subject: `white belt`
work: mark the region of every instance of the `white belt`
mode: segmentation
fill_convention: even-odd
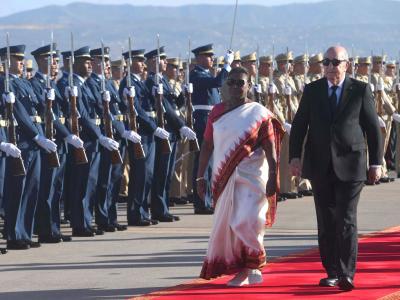
[[[146,115],[153,118],[156,118],[156,112],[154,111],[145,111]]]
[[[94,119],[89,119],[90,122],[95,125],[98,126],[101,124],[101,119],[99,118],[92,118]]]
[[[175,111],[176,115],[178,116],[182,115],[180,113],[180,110],[178,109],[176,110]]]
[[[194,105],[193,108],[195,110],[209,110],[209,111],[213,109],[214,106],[212,105]]]

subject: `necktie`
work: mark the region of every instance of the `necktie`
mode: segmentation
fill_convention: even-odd
[[[330,104],[331,108],[332,116],[334,116],[336,112],[338,99],[336,93],[336,89],[337,91],[338,86],[332,86],[331,89],[332,93],[330,97]]]

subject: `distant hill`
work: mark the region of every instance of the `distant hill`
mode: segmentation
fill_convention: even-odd
[[[75,36],[75,46],[79,47],[87,44],[93,47],[99,47],[101,37],[111,48],[114,58],[120,56],[122,46],[127,51],[127,36],[133,37],[133,48],[143,48],[150,50],[156,47],[155,35],[160,32],[161,44],[165,45],[168,55],[186,57],[188,36],[191,37],[193,47],[213,42],[218,54],[223,54],[229,45],[234,7],[218,5],[195,5],[175,7],[117,5],[98,5],[83,3],[76,3],[63,6],[49,6],[38,9],[26,11],[0,18],[0,45],[4,45],[5,32],[10,32],[12,44],[25,43],[30,51],[49,42],[51,28],[61,50],[69,49],[69,32],[73,32]],[[339,0],[308,4],[294,4],[270,7],[249,5],[239,5],[233,45],[234,50],[240,49],[242,55],[254,51],[259,43],[261,54],[270,53],[274,41],[276,52],[284,52],[287,46],[297,54],[304,51],[307,46],[309,53],[321,51],[330,45],[340,43],[350,49],[354,46],[354,52],[359,55],[367,55],[372,51],[379,54],[383,50],[396,59],[400,48],[400,20],[399,16],[400,2],[388,0]]]

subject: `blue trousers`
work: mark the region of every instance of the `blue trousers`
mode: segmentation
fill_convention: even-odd
[[[155,151],[155,143],[153,137],[151,136],[142,135],[142,144],[145,155],[145,159],[133,159],[133,147],[130,142],[128,146],[130,167],[127,206],[127,214],[128,224],[138,222],[138,221],[150,218],[148,203],[148,199],[151,189],[154,169]]]
[[[72,152],[69,153],[67,157],[67,164],[68,166],[66,174],[66,196],[70,202],[71,222],[71,228],[79,230],[91,229],[91,224],[93,217],[93,211],[95,202],[96,188],[98,179],[100,159],[100,153],[92,150],[86,150],[86,154],[88,159],[88,164],[75,165]]]
[[[21,154],[24,161],[26,172],[26,176],[13,176],[10,167],[10,158],[6,158],[5,183],[4,203],[5,213],[5,230],[7,240],[32,240],[35,211],[38,199],[40,179],[40,167],[41,163],[40,150],[22,150]]]
[[[66,161],[66,154],[59,154],[60,166],[57,168],[49,168],[48,166],[46,154],[42,153],[41,156],[41,176],[39,192],[39,198],[36,211],[35,222],[35,230],[38,235],[49,236],[57,236],[61,234],[60,229],[60,202],[63,190],[63,186]]]
[[[156,153],[154,165],[154,175],[151,193],[151,211],[152,215],[157,216],[163,216],[169,213],[169,209],[168,190],[171,181],[175,163],[177,143],[176,140],[170,140],[171,148],[171,153],[167,154],[162,153],[158,142],[156,142]]]

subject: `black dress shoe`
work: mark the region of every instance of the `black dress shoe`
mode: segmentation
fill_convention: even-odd
[[[172,222],[174,221],[174,217],[171,215],[165,214],[167,215],[160,216],[156,216],[152,215],[152,218],[159,221],[160,222]]]
[[[62,240],[60,236],[53,236],[43,235],[39,235],[38,239],[39,243],[60,243]]]
[[[41,246],[40,242],[35,242],[30,240],[26,240],[26,242],[30,247],[31,248],[37,248],[41,247]]]
[[[8,252],[7,248],[0,248],[0,253],[2,254],[6,254]]]
[[[62,241],[64,242],[68,242],[72,241],[72,237],[70,236],[60,234],[59,236]]]
[[[167,216],[172,217],[174,221],[180,221],[180,217],[175,215],[169,214],[167,214]]]
[[[394,182],[395,180],[395,178],[391,177],[387,177],[389,178],[389,182]]]
[[[291,192],[287,192],[289,193],[282,193],[281,196],[285,197],[287,199],[296,199],[297,197],[297,193]]]
[[[203,215],[210,215],[214,214],[214,210],[210,208],[195,208],[194,210],[194,214]]]
[[[180,198],[174,198],[174,203],[178,205],[186,205],[188,202],[188,200],[184,197]]]
[[[104,230],[100,229],[96,228],[98,229],[94,228],[91,228],[91,231],[96,235],[104,235]]]
[[[113,225],[109,224],[105,225],[98,225],[97,228],[99,230],[101,230],[105,232],[115,232],[116,230],[116,229]]]
[[[7,249],[12,250],[25,250],[30,249],[30,245],[25,241],[21,240],[8,240],[7,243]]]
[[[118,223],[114,224],[114,225],[117,231],[123,231],[127,230],[127,226],[125,225],[119,224]]]
[[[151,224],[152,223],[148,220],[141,220],[133,222],[128,222],[128,226],[150,226]]]
[[[60,224],[65,225],[69,225],[70,223],[71,222],[67,219],[64,218],[60,220]]]
[[[90,230],[86,229],[72,229],[72,236],[79,237],[94,237],[95,233]]]
[[[311,190],[303,190],[299,191],[299,194],[302,194],[304,196],[313,196],[313,191]]]
[[[389,177],[383,177],[379,179],[379,182],[384,183],[386,183],[390,182],[390,181]]]
[[[152,219],[144,219],[148,221],[149,221],[151,225],[156,225],[160,222],[158,220]]]
[[[354,289],[354,286],[353,281],[350,277],[344,276],[346,277],[340,277],[338,282],[338,286],[340,290],[346,291],[350,291]]]
[[[280,195],[279,195],[277,199],[278,202],[282,202],[287,200],[286,197],[284,197]]]
[[[327,277],[329,278],[324,278],[320,280],[319,285],[319,286],[324,287],[333,287],[337,285],[338,283],[338,278],[336,277]]]

